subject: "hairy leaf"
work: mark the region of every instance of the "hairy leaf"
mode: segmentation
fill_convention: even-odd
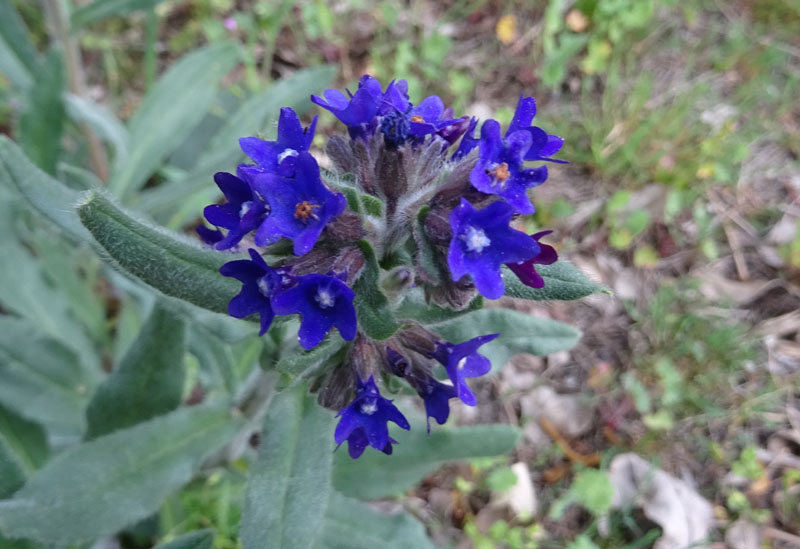
[[[519,430],[508,425],[481,425],[454,428],[450,427],[435,429],[428,436],[424,424],[418,423],[409,432],[394,428],[390,434],[398,441],[391,456],[369,449],[357,460],[351,459],[346,452],[338,452],[334,464],[333,483],[335,488],[345,495],[362,499],[373,499],[395,495],[403,492],[447,461],[453,460],[501,455],[511,450],[516,444],[519,437]]]
[[[604,291],[604,287],[588,278],[581,270],[565,260],[561,260],[551,265],[537,265],[536,270],[544,280],[544,287],[540,289],[532,288],[521,283],[515,274],[508,267],[503,266],[503,276],[506,286],[505,295],[512,297],[538,301],[555,300],[574,300],[582,298],[599,291]]]
[[[219,42],[195,51],[174,64],[160,79],[147,94],[129,124],[131,149],[128,158],[123,162],[115,163],[109,186],[114,193],[124,198],[140,188],[168,155],[177,148],[203,118],[215,99],[217,82],[233,67],[241,54],[237,45],[229,42]]]
[[[258,460],[252,469],[247,489],[241,529],[241,538],[244,549],[262,549],[291,547],[299,549],[319,547],[318,539],[328,501],[333,453],[333,418],[331,413],[318,405],[313,397],[307,394],[305,384],[301,384],[274,397],[264,424],[264,433]]]
[[[314,369],[335,354],[345,345],[345,341],[336,333],[331,333],[318,345],[312,349],[292,353],[279,359],[275,367],[282,372],[294,376],[300,376],[309,371]]]
[[[34,163],[47,173],[54,174],[61,149],[61,138],[64,125],[65,109],[61,96],[64,86],[64,71],[61,52],[53,48],[35,73],[36,85],[31,87],[27,96],[26,108],[20,120],[18,140],[20,144]]]
[[[372,549],[378,547],[385,549],[433,549],[434,545],[425,533],[424,525],[405,512],[389,514],[382,513],[358,501],[333,492],[331,497],[320,546],[323,549]]]
[[[197,242],[162,229],[135,218],[112,203],[103,194],[93,193],[78,209],[80,219],[108,254],[121,269],[167,295],[181,299],[212,311],[225,313],[230,300],[240,290],[240,283],[219,274],[219,269],[226,261],[233,259],[231,255],[201,248]]]
[[[509,309],[492,308],[479,310],[447,322],[439,324],[432,328],[447,341],[458,343],[481,335],[500,333],[499,337],[481,347],[479,352],[490,359],[494,369],[502,368],[510,358],[519,353],[528,353],[541,356],[572,348],[581,338],[581,331],[566,324],[550,319],[533,316],[529,314]]]
[[[166,413],[180,406],[184,379],[184,365],[183,361],[186,344],[186,329],[183,319],[163,306],[157,303],[136,339],[105,382],[99,387],[87,409],[88,430],[87,437],[94,438],[122,428],[128,427]]]
[[[37,51],[29,39],[27,29],[23,21],[14,8],[12,0],[0,0],[0,72],[4,73],[16,86],[22,89],[28,88],[33,83],[33,74],[36,70],[38,63]]]
[[[65,450],[45,465],[12,499],[0,501],[0,529],[5,536],[27,538],[47,543],[60,544],[85,542],[108,535],[153,513],[170,493],[189,481],[206,456],[221,446],[234,435],[240,423],[225,408],[199,406],[180,409],[169,414]]]

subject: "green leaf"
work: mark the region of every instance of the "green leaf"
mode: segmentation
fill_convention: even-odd
[[[56,49],[52,49],[35,74],[36,85],[32,86],[28,94],[26,107],[20,119],[18,141],[31,160],[44,171],[54,175],[61,148],[61,138],[64,124],[65,110],[61,97],[64,86],[64,72],[61,53]]]
[[[536,317],[529,314],[508,309],[492,308],[479,310],[438,325],[432,328],[446,340],[457,343],[485,334],[500,333],[498,338],[482,346],[479,352],[489,358],[495,369],[503,367],[511,357],[519,353],[528,353],[541,356],[572,348],[582,336],[580,331],[568,325],[551,319]]]
[[[477,296],[465,309],[458,311],[427,304],[422,291],[417,288],[408,292],[404,300],[394,312],[400,320],[412,320],[424,324],[443,322],[483,308],[483,296]]]
[[[157,545],[152,549],[211,549],[213,545],[215,533],[213,529],[205,529],[188,533],[178,537],[169,542]]]
[[[318,345],[312,349],[291,353],[286,356],[279,359],[275,367],[281,372],[294,376],[301,376],[306,373],[314,370],[318,366],[333,356],[345,345],[345,341],[336,333],[331,333]]]
[[[67,449],[49,462],[10,500],[0,501],[0,529],[5,536],[27,538],[47,543],[60,544],[86,542],[108,535],[153,513],[170,493],[190,480],[205,458],[232,437],[240,424],[226,408],[199,406],[182,409],[135,426]]]
[[[519,430],[509,425],[480,425],[454,428],[448,427],[434,430],[428,435],[423,424],[415,424],[409,432],[394,428],[391,434],[398,442],[391,457],[370,449],[357,460],[351,459],[346,452],[338,452],[334,461],[333,483],[335,488],[346,495],[360,499],[372,499],[392,496],[407,490],[446,461],[500,455],[513,449],[519,437]]]
[[[38,65],[38,56],[35,48],[29,39],[27,29],[23,21],[14,8],[12,0],[0,0],[0,72],[4,73],[16,86],[22,89],[28,88],[33,83],[33,75]]]
[[[240,57],[240,51],[236,43],[220,42],[200,49],[186,56],[172,66],[150,90],[129,123],[131,150],[125,162],[115,163],[109,186],[112,192],[123,198],[140,188],[168,155],[178,147],[205,115],[216,98],[218,81],[230,70]]]
[[[77,123],[85,123],[92,127],[101,138],[113,146],[115,155],[115,162],[124,163],[128,157],[129,137],[127,130],[121,121],[108,108],[81,97],[67,93],[63,97],[67,112],[71,119]]]
[[[586,469],[579,472],[576,476],[570,489],[572,495],[573,501],[580,504],[596,516],[600,516],[610,508],[614,490],[608,475],[606,472],[594,469]]]
[[[371,338],[381,340],[391,337],[399,327],[386,297],[380,290],[378,285],[379,279],[379,266],[374,251],[369,243],[363,240],[357,243],[364,255],[365,261],[362,274],[352,287],[356,295],[354,301],[360,328]]]
[[[49,447],[44,429],[37,423],[29,421],[7,408],[0,406],[0,437],[5,443],[9,451],[13,456],[26,476],[30,475],[46,461],[49,455]]]
[[[186,344],[186,329],[183,319],[163,306],[157,303],[136,339],[105,382],[99,387],[87,409],[88,430],[86,438],[94,438],[122,428],[128,427],[174,410],[180,405],[185,374],[183,361]]]
[[[89,23],[108,17],[126,15],[134,11],[147,9],[159,4],[162,0],[96,0],[80,7],[73,12],[71,18],[71,27],[74,32]]]
[[[197,164],[186,176],[173,181],[167,181],[152,189],[145,189],[141,195],[141,209],[173,227],[181,226],[184,219],[194,219],[204,206],[213,203],[220,194],[212,179],[214,173],[225,167],[232,167],[244,157],[239,147],[239,137],[263,134],[270,137],[275,133],[274,126],[266,121],[277,119],[280,107],[295,107],[300,114],[310,106],[309,95],[322,90],[331,83],[336,73],[335,67],[327,65],[319,67],[301,70],[291,76],[276,83],[263,92],[254,95],[242,103],[233,114],[227,117],[224,124],[215,134],[201,155]]]
[[[83,193],[70,189],[40,170],[27,158],[18,145],[4,135],[0,135],[0,184],[15,190],[36,210],[47,218],[58,227],[64,230],[74,240],[81,242],[92,241],[91,236],[81,224],[74,209],[74,205],[79,201]]]
[[[103,194],[93,193],[78,209],[80,219],[118,267],[165,294],[213,311],[226,313],[229,301],[240,291],[240,283],[219,273],[219,269],[227,260],[234,259],[231,255],[201,248],[197,242],[146,223],[133,217],[109,201]]]
[[[384,549],[433,549],[434,545],[426,535],[424,526],[406,512],[390,514],[382,513],[358,501],[334,492],[332,492],[320,545],[320,549],[373,549],[377,547]]]
[[[304,383],[276,395],[264,422],[264,433],[258,460],[251,470],[245,500],[241,530],[241,538],[244,549],[262,549],[290,547],[299,549],[316,547],[329,497],[333,452],[333,414],[318,405],[315,398],[308,394]]]
[[[42,334],[36,325],[26,320],[3,314],[0,318],[0,402],[23,417],[38,422],[62,434],[79,435],[84,429],[83,409],[86,403],[86,381],[76,353],[61,343]]]
[[[0,435],[0,500],[9,497],[25,483],[25,475],[20,464],[12,452],[10,447],[1,432]]]
[[[561,260],[551,265],[536,265],[536,270],[544,280],[544,287],[540,289],[532,288],[523,284],[513,272],[504,265],[502,269],[506,288],[505,295],[512,297],[538,301],[561,300],[574,300],[582,298],[599,291],[606,291],[604,286],[591,280],[579,269],[567,261]]]

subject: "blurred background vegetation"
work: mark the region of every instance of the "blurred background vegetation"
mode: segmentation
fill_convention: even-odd
[[[458,113],[509,122],[519,94],[534,95],[539,105],[538,124],[567,140],[560,156],[571,164],[551,166],[549,181],[533,193],[538,212],[522,223],[555,230],[549,238],[560,252],[613,290],[615,295],[549,306],[510,304],[533,314],[552,317],[580,327],[585,334],[578,348],[546,358],[517,357],[492,379],[479,384],[479,408],[458,410],[456,423],[505,422],[523,427],[523,439],[511,456],[447,466],[386,506],[403,506],[422,520],[439,543],[463,547],[635,548],[652,546],[669,520],[636,508],[612,509],[607,466],[615,455],[632,451],[690,485],[713,505],[712,543],[744,548],[800,546],[800,121],[800,2],[796,0],[516,0],[303,1],[215,0],[145,0],[124,3],[129,9],[100,14],[90,3],[75,1],[71,37],[63,36],[63,13],[34,1],[13,1],[36,52],[13,41],[2,43],[5,60],[0,81],[0,130],[20,142],[36,164],[78,189],[106,183],[167,227],[192,232],[203,206],[217,197],[211,173],[235,168],[237,138],[257,131],[272,134],[278,106],[292,105],[310,117],[309,101],[281,83],[306,79],[305,88],[352,87],[360,74],[408,79],[412,101],[436,93]],[[214,526],[216,548],[236,548],[244,475],[214,473],[171,498],[158,518],[162,533]],[[239,43],[238,63],[204,59],[173,86],[197,89],[196,105],[175,105],[176,110],[199,109],[197,128],[165,113],[148,113],[142,99],[160,75],[203,45],[224,45]],[[121,333],[138,322],[135,308],[97,310],[89,298],[79,314],[88,325],[110,323]],[[82,259],[80,277],[90,285],[61,281],[75,294],[97,290],[98,261]],[[144,147],[128,147],[123,123],[131,134],[167,133]],[[48,239],[35,233],[28,245],[34,255],[55,258]],[[322,110],[316,145],[341,128]],[[152,524],[130,531],[129,545],[146,547]],[[58,98],[58,81],[65,81],[72,95]],[[86,108],[86,100],[106,106],[102,112]],[[34,56],[40,72],[25,70]],[[18,22],[3,15],[6,31]]]

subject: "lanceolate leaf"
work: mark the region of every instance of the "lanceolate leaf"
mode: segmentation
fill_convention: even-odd
[[[39,422],[58,432],[74,436],[82,433],[84,426],[83,410],[86,403],[87,382],[76,354],[61,343],[42,334],[34,323],[8,315],[2,315],[0,319],[0,403],[27,419]]]
[[[230,255],[201,248],[197,243],[165,230],[148,224],[131,216],[112,203],[103,194],[93,193],[78,209],[80,219],[108,254],[120,268],[167,295],[181,299],[210,310],[225,313],[230,299],[240,291],[240,284],[234,280],[220,275],[219,270],[223,263],[231,259]]]
[[[156,5],[164,0],[93,0],[93,1],[80,7],[74,11],[71,17],[71,26],[76,30],[91,22],[111,16],[119,16],[126,15],[134,11],[139,10],[146,9]]]
[[[87,99],[71,94],[64,94],[64,100],[68,114],[74,121],[89,124],[98,134],[102,138],[113,146],[115,155],[115,162],[124,163],[128,154],[129,138],[127,130],[122,123],[110,110]]]
[[[131,148],[128,158],[123,163],[115,163],[109,187],[114,193],[123,198],[140,188],[168,155],[178,147],[205,115],[217,95],[216,84],[233,66],[239,58],[238,45],[227,42],[219,42],[191,53],[172,66],[148,93],[129,124]]]
[[[426,535],[422,524],[405,512],[390,514],[382,513],[358,501],[333,492],[331,497],[320,546],[323,549],[373,549],[377,547],[384,549],[433,549],[434,545]]]
[[[18,88],[25,89],[33,82],[33,75],[38,63],[36,50],[28,38],[26,26],[15,10],[11,0],[0,0],[0,72],[4,73]]]
[[[391,337],[399,327],[389,306],[388,300],[378,287],[379,268],[374,251],[369,243],[361,240],[358,244],[364,254],[365,260],[363,272],[352,288],[356,295],[354,301],[360,328],[370,337],[381,340]]]
[[[551,265],[537,265],[536,270],[542,277],[545,283],[543,288],[539,289],[532,288],[521,283],[515,274],[507,267],[503,266],[503,276],[506,286],[505,295],[512,297],[538,301],[555,300],[576,300],[587,296],[593,293],[606,290],[602,285],[591,280],[579,269],[565,260],[561,260]]]
[[[198,158],[198,163],[186,176],[174,181],[164,182],[155,188],[142,191],[140,208],[156,218],[176,228],[184,218],[194,219],[203,206],[214,202],[220,193],[212,179],[213,173],[234,167],[244,156],[239,147],[238,141],[239,137],[264,135],[268,139],[274,138],[274,126],[266,122],[277,119],[280,107],[295,107],[300,114],[308,108],[310,94],[319,92],[330,84],[336,72],[333,66],[322,66],[299,71],[290,77],[280,80],[265,91],[252,96],[241,104],[227,119],[222,127],[211,140],[208,146]]]
[[[10,500],[0,501],[0,529],[6,537],[20,537],[59,545],[89,541],[110,534],[149,515],[156,510],[170,493],[189,481],[206,456],[221,446],[233,436],[240,424],[226,408],[198,406],[180,409],[172,413],[65,450],[48,463]]]
[[[186,327],[181,317],[157,303],[136,339],[120,362],[112,371],[109,377],[98,389],[87,409],[88,429],[87,438],[94,438],[115,430],[128,427],[175,409],[181,402],[184,378],[184,355],[186,344]]]
[[[64,87],[64,71],[61,52],[53,48],[35,74],[37,84],[32,86],[26,95],[27,101],[25,110],[20,120],[19,134],[18,139],[21,145],[33,162],[46,172],[54,174],[61,148],[61,137],[64,124],[65,110],[61,95]]]
[[[49,450],[44,430],[37,424],[26,420],[6,408],[0,406],[0,499],[9,497],[24,484],[26,477],[33,473],[47,457]]]
[[[481,347],[479,352],[491,360],[493,369],[500,369],[514,355],[520,353],[528,353],[541,356],[572,348],[581,337],[580,331],[566,324],[550,319],[537,317],[511,309],[492,308],[479,310],[431,328],[448,341],[458,343],[480,335],[500,333],[498,338]]]
[[[243,549],[278,549],[288,547],[299,549],[319,547],[318,537],[323,525],[323,519],[328,502],[333,453],[333,414],[319,406],[314,398],[307,394],[304,383],[275,397],[264,423],[264,433],[258,460],[251,471],[246,496],[241,529]]]
[[[214,538],[214,530],[209,529],[205,529],[188,533],[176,538],[169,542],[157,545],[152,549],[212,549]]]
[[[81,242],[92,241],[91,236],[81,224],[73,208],[83,195],[67,187],[38,169],[25,155],[19,147],[4,135],[0,135],[0,183],[18,191],[32,207],[47,218],[58,227],[64,230],[74,240]]]
[[[373,499],[402,493],[445,462],[452,460],[501,455],[509,451],[516,445],[519,435],[518,429],[507,425],[482,425],[454,428],[450,427],[435,429],[428,436],[423,422],[412,426],[411,431],[393,430],[390,435],[399,441],[390,457],[378,451],[367,451],[357,460],[351,459],[346,452],[338,452],[334,464],[333,484],[336,489],[345,495],[362,499]]]

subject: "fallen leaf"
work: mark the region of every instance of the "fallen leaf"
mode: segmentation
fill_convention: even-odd
[[[516,37],[516,19],[514,15],[509,14],[501,17],[496,26],[496,35],[499,41],[505,45],[509,45]]]
[[[654,549],[684,549],[691,546],[695,549],[709,548],[707,542],[714,518],[712,505],[695,491],[693,487],[682,481],[655,467],[634,453],[627,453],[616,456],[610,464],[609,475],[614,491],[612,502],[612,509],[618,509],[632,503],[641,508],[645,516],[662,528],[662,535],[654,545]]]
[[[729,549],[759,549],[761,546],[762,530],[760,526],[744,518],[740,518],[733,523],[728,529],[725,534],[725,541]]]

